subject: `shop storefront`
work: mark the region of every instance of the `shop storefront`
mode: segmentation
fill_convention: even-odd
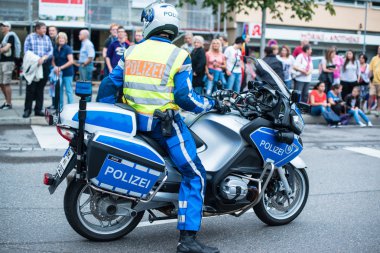
[[[292,50],[299,45],[301,40],[309,40],[313,48],[313,55],[318,56],[322,56],[328,48],[332,46],[336,47],[339,53],[343,53],[350,49],[357,53],[363,52],[364,36],[362,33],[358,34],[358,33],[343,31],[334,31],[326,29],[313,29],[307,28],[303,29],[299,27],[273,26],[269,26],[266,30],[267,43],[270,40],[276,40],[280,46],[283,45],[288,45]],[[251,39],[249,46],[253,48],[255,52],[259,52],[261,33],[262,35],[261,26],[262,25],[253,23],[248,24],[238,23],[238,30],[240,27],[240,31],[243,31],[243,25],[248,25],[249,29],[248,29]],[[377,54],[377,48],[380,44],[380,32],[378,35],[371,33],[366,35],[365,39],[366,45],[366,52],[369,56]]]

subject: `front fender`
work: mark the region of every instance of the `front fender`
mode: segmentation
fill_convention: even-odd
[[[298,156],[297,157],[293,159],[293,160],[289,163],[297,169],[306,169],[307,167],[305,162]]]

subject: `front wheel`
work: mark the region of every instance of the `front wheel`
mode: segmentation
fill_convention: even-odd
[[[120,200],[116,199],[108,194],[104,194],[94,191],[86,182],[74,180],[73,179],[68,186],[65,193],[64,202],[64,209],[66,217],[70,225],[77,233],[90,240],[97,241],[109,241],[118,239],[124,236],[133,230],[141,220],[144,214],[144,211],[138,213],[133,217],[126,215],[117,215],[116,209],[114,210],[114,214],[107,214],[106,210],[111,210],[117,206]]]
[[[273,179],[268,185],[261,200],[254,208],[255,213],[260,220],[268,225],[275,226],[284,225],[289,223],[295,219],[302,211],[307,201],[309,190],[309,183],[307,174],[304,169],[296,169],[287,167],[289,168],[286,170],[292,170],[293,173],[287,173],[287,176],[292,175],[293,182],[292,187],[293,193],[289,198],[286,194],[283,188],[280,179]]]

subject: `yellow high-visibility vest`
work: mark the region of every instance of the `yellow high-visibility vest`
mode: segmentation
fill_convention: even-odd
[[[124,53],[124,85],[123,87],[124,101],[140,113],[149,115],[153,115],[155,109],[159,109],[163,111],[170,109],[178,110],[179,108],[174,101],[174,76],[180,69],[183,63],[188,56],[186,51],[168,43],[152,40],[148,40],[140,44],[129,47]]]

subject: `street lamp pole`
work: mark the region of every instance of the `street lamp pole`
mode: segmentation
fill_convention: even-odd
[[[363,54],[367,53],[366,52],[366,41],[367,25],[367,19],[368,5],[368,1],[365,1],[365,14],[364,27],[364,31],[363,46]]]

